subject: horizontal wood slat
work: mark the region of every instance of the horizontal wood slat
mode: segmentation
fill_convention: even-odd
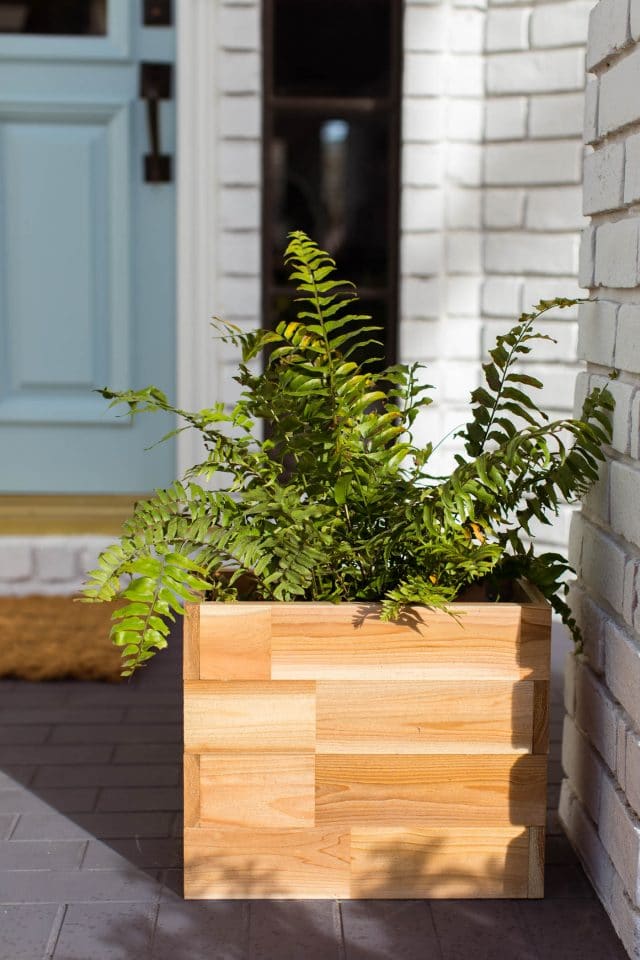
[[[353,681],[349,683],[349,696],[345,696],[345,684],[341,681],[317,681],[317,752],[322,753],[418,754],[445,753],[530,753],[533,722],[533,682],[482,681],[477,684],[472,698],[463,684],[452,681],[396,681],[393,685],[393,696],[389,697],[389,683],[384,681]]]

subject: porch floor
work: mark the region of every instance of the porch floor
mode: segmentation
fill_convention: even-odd
[[[538,901],[259,901],[183,901],[180,842],[181,804],[180,642],[156,658],[143,675],[124,685],[72,682],[32,683],[0,680],[0,960],[397,960],[615,960],[625,960],[626,954],[558,824],[556,812],[561,774],[562,666],[569,643],[562,629],[554,631],[550,779],[545,900]]]

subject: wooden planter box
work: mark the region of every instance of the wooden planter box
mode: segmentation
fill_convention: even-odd
[[[543,599],[529,591],[520,603],[456,604],[457,618],[418,607],[404,623],[381,623],[376,604],[270,603],[205,604],[188,606],[185,619],[184,688],[185,898],[381,898],[542,897],[546,798],[550,609]]]

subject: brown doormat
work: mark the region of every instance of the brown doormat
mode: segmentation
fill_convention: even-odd
[[[25,597],[0,597],[0,676],[17,678],[34,681],[70,678],[90,680],[120,681],[120,652],[109,642],[110,618],[114,605],[99,603],[82,603],[68,597],[38,595]]]

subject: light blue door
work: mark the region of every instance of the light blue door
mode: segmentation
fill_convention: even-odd
[[[174,449],[170,443],[145,450],[172,426],[154,415],[132,422],[92,391],[101,385],[121,389],[155,383],[173,397],[175,377],[175,194],[173,182],[144,182],[144,156],[151,154],[149,113],[156,111],[160,152],[174,155],[174,100],[162,100],[150,105],[140,97],[141,62],[172,62],[175,38],[171,27],[142,26],[142,0],[59,0],[0,4],[0,475],[0,493],[143,492],[170,481],[174,475]],[[80,13],[54,34],[46,18],[67,15]],[[20,17],[30,17],[29,34],[17,32]]]

